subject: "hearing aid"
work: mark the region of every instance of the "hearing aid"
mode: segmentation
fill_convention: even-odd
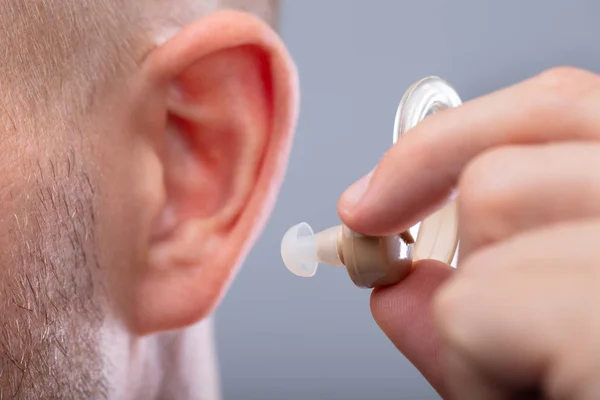
[[[425,259],[434,259],[450,264],[454,259],[459,245],[458,230],[458,217],[455,199],[451,199],[446,205],[407,231],[393,235],[380,237],[368,236],[353,231],[343,224],[315,233],[310,225],[304,222],[291,227],[284,235],[281,244],[281,253],[284,264],[290,272],[301,277],[311,277],[316,274],[319,263],[345,267],[353,283],[359,288],[374,288],[396,284],[404,279],[412,269],[414,261]],[[462,102],[454,88],[441,78],[433,76],[422,79],[415,83],[406,91],[399,104],[396,114],[393,135],[394,144],[406,133],[428,116],[446,109],[459,106]]]

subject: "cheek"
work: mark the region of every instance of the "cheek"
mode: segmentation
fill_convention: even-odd
[[[0,166],[0,271],[5,274],[12,265],[21,265],[24,256],[34,250],[30,247],[35,247],[33,241],[34,237],[32,229],[38,230],[37,234],[41,235],[43,230],[49,228],[39,220],[45,218],[41,211],[42,205],[39,168],[34,168],[35,164],[24,146],[16,146],[14,142],[6,141],[0,148],[1,161]],[[47,196],[44,190],[43,195]]]
[[[151,239],[154,225],[165,203],[161,164],[152,149],[145,143],[128,142],[105,147],[98,162],[101,172],[95,176],[98,185],[97,208],[98,212],[96,220],[98,236],[97,241],[99,262],[108,274],[109,286],[113,296],[115,311],[124,317],[128,316],[132,302],[133,287],[139,274],[143,273],[147,261],[148,245]]]
[[[21,315],[25,311],[33,313],[32,320],[39,316],[41,323],[45,319],[58,318],[59,312],[75,307],[88,308],[86,301],[97,292],[94,286],[97,261],[95,250],[95,238],[94,221],[95,217],[94,190],[84,165],[77,161],[83,159],[73,150],[60,153],[52,150],[31,154],[26,146],[14,149],[15,159],[10,167],[6,163],[0,167],[0,307],[4,321],[10,322],[10,312]],[[6,151],[7,145],[1,150]]]

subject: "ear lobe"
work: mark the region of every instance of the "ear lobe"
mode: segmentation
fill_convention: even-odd
[[[287,53],[275,34],[263,23],[245,13],[233,12],[219,12],[200,20],[171,39],[148,58],[145,71],[158,90],[166,93],[165,106],[167,121],[161,143],[156,147],[164,169],[165,202],[148,247],[147,262],[143,271],[139,271],[132,315],[132,328],[141,333],[178,328],[198,321],[212,311],[236,269],[261,229],[270,211],[283,176],[296,119],[297,97],[296,73]]]

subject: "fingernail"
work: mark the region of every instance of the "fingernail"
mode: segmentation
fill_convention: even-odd
[[[368,188],[374,171],[372,171],[366,175],[352,185],[346,190],[342,196],[341,207],[341,212],[347,215],[359,204],[366,193]]]

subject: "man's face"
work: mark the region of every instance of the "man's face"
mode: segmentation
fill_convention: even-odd
[[[145,144],[139,140],[136,122],[138,103],[116,83],[106,90],[106,106],[101,104],[83,118],[70,119],[66,104],[59,104],[52,114],[52,107],[37,115],[29,111],[11,115],[7,108],[0,116],[5,140],[0,145],[0,156],[3,161],[0,176],[0,309],[0,396],[23,398],[64,398],[103,398],[108,392],[107,372],[115,373],[123,359],[115,358],[112,343],[128,329],[120,305],[129,300],[135,274],[145,264],[152,213],[156,199],[148,190],[162,183],[160,171],[149,161],[155,158],[144,153]],[[149,175],[157,179],[144,179]]]
[[[12,115],[6,110],[0,117],[3,135],[0,151],[2,162],[0,173],[0,309],[0,397],[36,398],[52,393],[60,397],[99,398],[105,390],[103,380],[103,357],[98,347],[99,329],[103,322],[106,297],[101,283],[102,268],[98,251],[98,230],[101,187],[89,164],[96,163],[89,148],[91,133],[48,117],[29,114]]]
[[[128,383],[127,367],[141,336],[191,326],[211,313],[265,220],[281,182],[295,121],[296,91],[293,65],[278,38],[266,25],[243,13],[216,13],[195,22],[159,47],[149,40],[136,47],[127,41],[127,57],[119,58],[102,70],[65,69],[53,75],[51,67],[63,58],[35,58],[21,63],[16,38],[0,44],[15,52],[10,68],[0,66],[0,348],[0,398],[103,398],[115,393],[116,380]],[[37,44],[28,37],[26,54],[36,56]],[[92,54],[99,59],[117,53],[113,52]],[[24,85],[27,72],[36,79]],[[76,51],[71,58],[86,61]]]

